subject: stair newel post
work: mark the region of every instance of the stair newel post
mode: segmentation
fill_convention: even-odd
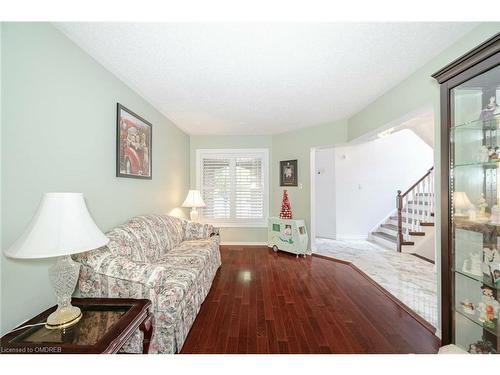
[[[400,190],[398,190],[396,199],[397,215],[398,232],[397,233],[397,251],[401,253],[401,248],[403,241],[403,229],[402,216],[403,202],[403,198]]]

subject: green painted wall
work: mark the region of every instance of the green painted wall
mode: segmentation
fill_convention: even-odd
[[[2,154],[2,249],[6,248],[20,235],[35,211],[43,193],[53,191],[76,191],[84,193],[89,209],[100,228],[105,231],[137,214],[156,212],[169,213],[181,204],[189,187],[189,137],[132,90],[100,65],[52,26],[45,23],[4,23],[2,33]],[[2,285],[2,333],[54,303],[55,299],[48,280],[47,270],[52,260],[28,260],[22,261],[3,258],[1,271]],[[120,178],[115,178],[115,139],[116,101],[121,103],[153,123],[153,177],[151,181]]]
[[[347,138],[346,120],[335,123],[323,125],[270,136],[190,136],[191,162],[191,187],[196,188],[196,162],[195,155],[196,149],[213,148],[268,148],[270,164],[270,215],[276,217],[279,213],[283,189],[279,185],[279,160],[298,159],[299,181],[302,187],[289,187],[288,190],[294,216],[298,218],[304,218],[310,229],[310,151],[312,147],[340,144],[345,142]],[[267,228],[221,228],[221,241],[226,242],[267,242]]]
[[[352,140],[376,129],[423,108],[431,108],[435,115],[435,147],[434,151],[436,182],[436,201],[440,202],[440,162],[441,158],[440,141],[440,124],[439,85],[430,75],[500,31],[500,23],[495,23],[483,23],[433,59],[398,85],[384,94],[348,120],[348,139]],[[436,266],[439,274],[440,266],[440,238],[441,234],[440,227],[441,217],[440,206],[436,204]],[[440,277],[438,273],[438,287],[440,288]],[[442,317],[439,311],[438,316]],[[440,300],[438,306],[440,310]]]
[[[273,136],[273,173],[271,181],[271,214],[276,216],[280,212],[283,190],[284,188],[279,186],[279,161],[283,160],[298,159],[298,177],[299,187],[287,187],[292,210],[293,216],[297,218],[301,218],[305,219],[307,228],[310,232],[311,225],[310,217],[311,207],[310,158],[311,148],[323,146],[329,146],[341,144],[346,142],[347,134],[346,121],[338,121],[338,122],[299,130],[280,134]]]
[[[269,158],[270,164],[269,168],[270,176],[272,176],[272,136],[207,136],[199,135],[190,137],[190,182],[192,190],[196,188],[196,149],[252,148],[261,148],[269,150]],[[221,242],[267,242],[267,228],[220,228]],[[270,198],[270,208],[271,206],[271,196]]]

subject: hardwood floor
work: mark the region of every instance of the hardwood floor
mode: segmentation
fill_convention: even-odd
[[[266,247],[246,246],[221,246],[222,265],[217,274],[210,292],[205,301],[180,353],[437,353],[439,340],[362,275],[347,264],[317,257],[298,258],[285,252],[274,253]]]

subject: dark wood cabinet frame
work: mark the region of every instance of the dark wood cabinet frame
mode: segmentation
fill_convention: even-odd
[[[450,91],[455,87],[499,65],[500,61],[500,33],[498,33],[471,51],[460,57],[432,75],[441,85],[440,92],[440,103],[441,113],[440,117],[441,129],[440,133],[441,137],[440,145],[441,149],[441,227],[441,282],[442,346],[455,342],[454,333],[453,303],[454,283],[452,267],[451,241],[452,243],[451,220],[450,171],[451,151],[450,146],[451,110]]]

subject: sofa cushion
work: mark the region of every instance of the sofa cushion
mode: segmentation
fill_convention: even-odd
[[[190,221],[186,223],[184,239],[188,241],[193,240],[199,240],[209,238],[214,231],[213,225],[209,224],[204,224]]]
[[[184,236],[186,220],[166,215],[146,215],[134,217],[125,224],[120,227],[128,232],[129,235],[135,240],[137,248],[133,248],[132,253],[140,252],[134,256],[135,260],[139,260],[151,263],[155,262],[180,243]]]
[[[166,254],[162,261],[167,261],[172,258],[181,259],[188,259],[194,264],[198,262],[204,267],[208,262],[214,251],[214,242],[209,239],[202,239],[204,240],[199,240],[183,241],[176,247]]]
[[[163,268],[162,279],[158,283],[162,289],[157,291],[159,294],[159,310],[173,312],[177,309],[182,308],[182,302],[189,291],[198,289],[197,283],[203,282],[200,277],[207,267],[217,254],[213,252],[218,251],[218,246],[214,246],[214,242],[208,238],[207,240],[189,241],[185,241],[175,248],[170,251],[160,260],[155,263]]]

